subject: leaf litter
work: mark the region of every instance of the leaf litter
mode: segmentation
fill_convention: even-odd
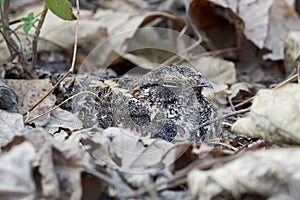
[[[132,30],[93,56],[96,64],[109,66],[118,76],[127,67],[131,68],[137,66],[145,70],[153,70],[156,66],[150,62],[176,64],[187,66],[193,64],[215,87],[211,96],[217,99],[214,103],[221,114],[239,111],[237,104],[254,95],[253,103],[244,104],[240,107],[252,106],[248,114],[231,115],[221,122],[223,127],[219,140],[201,144],[181,143],[171,143],[164,140],[141,137],[133,131],[119,127],[100,128],[94,118],[87,123],[77,113],[72,113],[68,106],[57,109],[40,119],[24,125],[27,119],[22,116],[42,95],[52,87],[49,80],[22,80],[6,79],[5,74],[8,68],[1,66],[0,71],[4,83],[0,88],[12,103],[18,99],[19,113],[11,113],[6,111],[16,111],[16,105],[5,104],[6,110],[0,110],[0,173],[2,180],[0,187],[0,199],[101,199],[106,197],[120,199],[217,199],[254,199],[261,198],[284,199],[299,199],[298,181],[299,109],[299,85],[295,83],[274,89],[270,87],[282,81],[297,68],[299,49],[296,44],[299,39],[297,32],[291,32],[300,27],[299,18],[291,3],[283,0],[253,1],[249,0],[235,1],[195,1],[187,2],[175,1],[158,2],[113,0],[100,2],[100,7],[93,13],[87,10],[81,10],[79,45],[83,52],[88,52],[99,42],[125,31]],[[170,28],[179,31],[185,29],[187,24],[190,35],[209,51],[206,56],[183,52],[184,60],[164,52],[142,50],[124,54],[134,43],[138,28],[143,26]],[[73,43],[74,24],[60,20],[50,13],[46,20],[40,36],[46,40],[39,42],[39,52],[57,52],[70,48]],[[34,117],[50,109],[59,102],[56,94],[51,96],[30,115]],[[81,73],[107,76],[93,63],[84,63]],[[40,11],[42,6],[24,5],[25,13],[17,13],[16,19],[25,16],[31,9]],[[178,38],[168,38],[175,41],[174,47],[184,51],[190,47]],[[0,47],[1,52],[0,61],[5,62],[9,59],[5,44],[1,42]],[[163,41],[160,35],[154,32],[143,41]],[[83,88],[73,89],[75,94],[87,88],[87,82],[83,82]],[[63,84],[68,85],[67,80],[62,83],[60,92],[65,92]],[[118,62],[111,62],[113,57],[119,57]],[[96,113],[90,112],[90,117]]]

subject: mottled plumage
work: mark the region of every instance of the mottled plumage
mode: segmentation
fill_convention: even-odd
[[[102,127],[119,126],[132,129],[143,136],[149,136],[153,138],[162,138],[168,141],[173,141],[200,140],[203,135],[208,134],[209,128],[205,127],[199,129],[199,125],[211,119],[213,112],[212,106],[208,99],[202,95],[202,91],[203,87],[212,88],[211,84],[203,79],[200,73],[196,70],[192,68],[173,66],[166,66],[152,71],[140,77],[130,78],[121,78],[112,83],[112,81],[103,81],[98,93],[101,100],[98,107],[99,112],[97,116]]]

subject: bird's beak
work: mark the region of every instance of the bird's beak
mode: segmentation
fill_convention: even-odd
[[[202,82],[198,84],[197,83],[197,87],[205,87],[213,89],[213,87],[211,83],[207,82]]]

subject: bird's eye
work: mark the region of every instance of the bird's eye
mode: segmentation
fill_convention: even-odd
[[[213,89],[213,87],[211,83],[207,82],[200,82],[202,83],[198,83],[197,86],[200,87],[205,87]]]
[[[171,80],[167,81],[164,81],[162,84],[162,86],[169,88],[178,88],[179,86],[180,85],[176,82]]]

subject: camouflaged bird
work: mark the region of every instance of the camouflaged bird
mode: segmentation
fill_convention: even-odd
[[[211,134],[211,127],[198,127],[212,118],[213,114],[213,107],[208,98],[202,94],[202,88],[212,88],[211,84],[203,79],[200,72],[192,68],[176,66],[165,66],[152,71],[140,77],[136,77],[122,78],[114,80],[106,80],[98,81],[96,85],[98,93],[101,101],[97,102],[98,119],[99,123],[103,128],[112,127],[122,127],[131,129],[141,136],[149,136],[152,138],[161,138],[171,142],[186,141],[201,141],[207,134]]]

